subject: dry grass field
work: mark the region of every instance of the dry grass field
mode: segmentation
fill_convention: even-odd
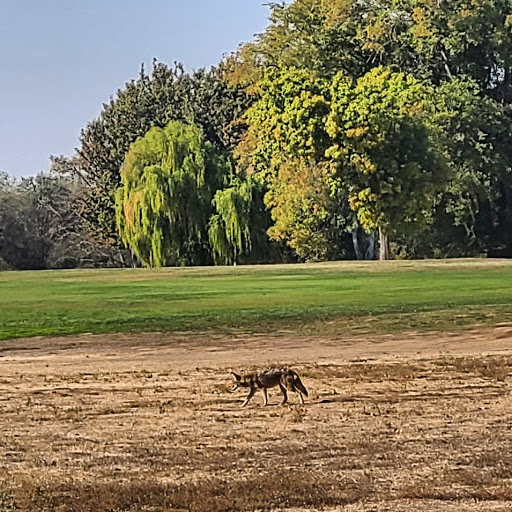
[[[415,333],[345,338],[294,337],[285,333],[266,336],[110,335],[7,340],[0,345],[0,511],[187,511],[274,510],[412,511],[512,511],[512,327],[503,327],[448,333]],[[270,390],[270,406],[261,408],[262,396],[258,393],[244,410],[239,407],[245,392],[228,393],[229,371],[270,365],[276,363],[297,369],[311,396],[303,407],[293,393],[290,406],[279,407],[279,391]]]

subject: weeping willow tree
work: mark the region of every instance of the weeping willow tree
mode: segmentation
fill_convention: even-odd
[[[216,191],[213,202],[216,212],[211,218],[209,226],[209,237],[215,262],[219,264],[231,264],[236,262],[242,253],[251,252],[251,235],[249,226],[252,197],[251,183],[244,181],[235,184],[225,189]]]
[[[204,140],[201,128],[174,120],[163,129],[154,127],[143,137],[131,145],[121,170],[122,186],[116,191],[116,219],[121,239],[145,266],[156,267],[162,266],[207,264],[211,262],[211,253],[208,237],[208,224],[213,211],[212,200],[216,191],[226,183],[231,173],[230,161]]]
[[[288,255],[285,246],[280,242],[272,241],[267,234],[268,230],[271,225],[271,216],[264,203],[265,190],[262,182],[250,175],[244,176],[237,176],[230,181],[229,186],[216,192],[213,201],[214,211],[209,224],[209,237],[214,259],[216,264],[250,263],[260,263],[285,261]]]
[[[121,186],[116,193],[116,222],[122,241],[145,266],[153,267],[179,265],[230,264],[236,262],[269,261],[279,258],[279,253],[266,236],[270,218],[264,208],[262,187],[248,178],[233,175],[230,156],[203,139],[201,128],[174,120],[163,129],[155,127],[131,145],[121,170]]]

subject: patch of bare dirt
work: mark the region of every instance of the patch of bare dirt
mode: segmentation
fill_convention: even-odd
[[[255,510],[432,511],[512,511],[512,328],[504,327],[479,331],[323,339],[279,333],[273,337],[196,335],[81,336],[61,338],[38,338],[0,342],[0,511],[192,510],[197,511]],[[262,395],[258,393],[244,410],[239,407],[245,393],[228,394],[229,371],[274,365],[289,365],[298,371],[311,396],[303,407],[291,393],[291,405],[279,407],[279,391],[270,390],[268,407],[261,407]]]

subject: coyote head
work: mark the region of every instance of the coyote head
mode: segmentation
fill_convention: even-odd
[[[232,388],[229,389],[230,392],[235,392],[238,388],[243,387],[250,387],[250,384],[245,381],[245,377],[240,376],[240,375],[233,372],[231,372],[231,373],[233,377],[233,384]]]

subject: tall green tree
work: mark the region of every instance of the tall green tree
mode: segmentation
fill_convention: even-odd
[[[271,219],[263,203],[264,188],[261,182],[250,175],[233,175],[225,188],[217,190],[213,199],[214,212],[209,222],[209,240],[214,259],[216,264],[263,263],[282,261],[286,256],[279,244],[272,243],[268,238],[266,233],[271,224]]]
[[[430,222],[439,193],[445,189],[449,181],[446,165],[435,136],[429,128],[426,119],[432,109],[429,102],[435,90],[410,76],[394,73],[384,68],[376,68],[355,82],[339,73],[332,82],[332,94],[331,113],[327,122],[327,130],[334,142],[326,154],[334,161],[337,168],[335,180],[347,195],[351,207],[356,213],[361,226],[367,231],[378,230],[380,237],[380,259],[389,258],[388,238],[390,234],[418,231]]]
[[[465,77],[453,79],[436,88],[435,100],[436,110],[429,123],[443,135],[440,146],[450,167],[450,183],[440,201],[442,211],[450,215],[455,227],[462,226],[467,235],[462,242],[468,252],[483,253],[510,245],[509,231],[498,228],[511,222],[498,216],[507,215],[508,209],[504,208],[507,194],[512,190],[507,184],[511,179],[512,162],[509,142],[512,137],[512,124],[507,114],[505,106],[488,97],[481,95],[479,87],[474,80]]]
[[[15,180],[10,178],[7,173],[0,172],[0,269],[10,268],[17,269],[36,269],[43,268],[44,252],[44,243],[34,230],[31,220],[27,214],[30,208],[30,201],[19,189],[19,183]]]
[[[360,226],[368,232],[379,231],[381,236],[382,257],[388,257],[388,236],[418,231],[430,222],[439,193],[448,183],[449,175],[435,131],[429,127],[428,119],[434,112],[430,101],[434,88],[409,76],[378,67],[356,81],[339,72],[333,79],[321,78],[311,72],[291,68],[281,72],[269,71],[259,86],[260,98],[247,113],[249,129],[243,142],[238,149],[243,163],[245,157],[268,189],[265,199],[275,224],[268,231],[273,238],[286,241],[302,259],[319,259],[335,256],[329,250],[346,232]]]
[[[374,67],[384,66],[438,83],[462,74],[471,77],[486,94],[510,104],[512,100],[511,68],[512,64],[512,4],[507,0],[454,0],[447,2],[428,0],[295,0],[287,4],[272,2],[269,24],[266,30],[253,41],[244,45],[228,59],[227,68],[232,79],[238,83],[255,84],[263,78],[263,69],[296,67],[313,71],[320,76],[333,76],[340,71],[356,80]]]

